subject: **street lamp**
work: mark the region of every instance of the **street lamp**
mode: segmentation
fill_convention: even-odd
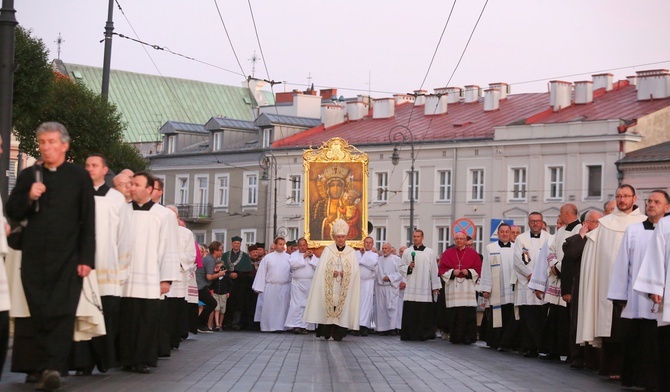
[[[411,131],[407,126],[402,125],[398,125],[391,128],[389,134],[389,141],[394,144],[393,153],[391,159],[393,165],[397,166],[400,160],[399,150],[398,146],[402,143],[409,142],[411,149],[411,168],[409,177],[410,187],[410,193],[409,197],[410,205],[410,218],[408,234],[408,239],[411,240],[414,227],[414,195],[415,191],[414,176],[414,165],[415,161],[414,148],[413,135]]]
[[[273,154],[268,152],[264,152],[259,159],[259,164],[263,171],[261,179],[263,181],[269,181],[269,169],[272,168],[274,177],[274,198],[273,221],[273,226],[272,231],[273,235],[272,240],[276,236],[277,226],[277,182],[279,179],[277,175],[277,163],[276,159]]]

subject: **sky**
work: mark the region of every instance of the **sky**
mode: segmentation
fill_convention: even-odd
[[[370,92],[376,98],[448,86],[478,85],[486,88],[489,83],[502,82],[511,84],[512,93],[547,91],[547,82],[554,79],[569,81],[590,80],[593,73],[611,72],[617,81],[640,70],[670,68],[670,22],[670,1],[664,0],[462,0],[455,3],[451,0],[342,0],[331,2],[315,0],[114,0],[114,32],[199,60],[194,61],[114,36],[111,63],[113,69],[239,86],[247,75],[251,75],[254,51],[261,60],[256,63],[254,77],[286,83],[274,85],[273,92],[303,90],[312,82],[316,88],[338,88],[338,94],[349,97]],[[102,67],[104,28],[107,18],[108,0],[31,0],[15,2],[17,21],[45,43],[51,60],[57,57],[57,39],[60,33],[63,39],[60,56],[63,62]]]

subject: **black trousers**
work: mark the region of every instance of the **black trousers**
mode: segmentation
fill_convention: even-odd
[[[22,373],[36,373],[47,369],[61,371],[66,371],[73,338],[75,319],[74,315],[36,318],[34,317],[16,318],[11,371]]]
[[[570,313],[569,308],[554,304],[548,304],[548,309],[545,320],[542,333],[540,350],[544,353],[560,356],[568,356],[570,353],[570,346],[569,342],[570,332]]]
[[[404,301],[403,306],[401,336],[401,340],[406,341],[423,341],[435,338],[435,306],[433,302],[426,302]],[[447,306],[443,304],[442,306]]]
[[[92,370],[96,365],[99,370],[106,370],[118,366],[118,338],[119,328],[120,306],[121,298],[114,296],[102,296],[101,299],[105,324],[106,334],[100,337],[96,337],[89,341],[74,342],[70,358],[70,370]]]
[[[493,328],[493,310],[490,306],[485,309],[485,317],[482,323],[486,320],[487,324],[486,342],[489,347],[517,348],[517,322],[514,315],[514,304],[501,304],[502,327],[498,328]]]
[[[198,327],[203,328],[207,326],[210,314],[213,312],[217,305],[216,301],[212,296],[208,288],[203,288],[205,289],[198,290],[198,295],[199,301],[203,302],[205,305],[203,309],[198,318]]]
[[[8,347],[9,327],[9,311],[2,311],[0,314],[0,380],[1,378],[7,351]]]
[[[621,377],[622,385],[627,387],[636,386],[643,387],[649,390],[653,390],[658,387],[659,379],[659,371],[658,329],[656,320],[640,319],[627,319],[621,318],[621,327],[623,335],[623,367]]]
[[[161,301],[157,299],[121,298],[121,309],[119,339],[119,361],[122,366],[130,366],[152,364],[156,364],[158,359],[158,337],[157,335],[160,312]]]
[[[522,351],[537,351],[540,344],[540,340],[544,316],[545,308],[540,305],[524,305],[519,307],[521,345]]]

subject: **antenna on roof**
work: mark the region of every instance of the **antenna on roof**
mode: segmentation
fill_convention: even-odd
[[[249,60],[252,64],[252,72],[251,74],[253,78],[255,75],[255,69],[256,63],[260,61],[261,59],[261,57],[257,55],[255,49],[254,51],[251,58]]]
[[[60,60],[61,48],[62,45],[65,41],[62,37],[60,32],[59,32],[57,40],[53,42],[57,43],[57,59]]]

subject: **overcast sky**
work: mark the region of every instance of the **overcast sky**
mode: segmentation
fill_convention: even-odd
[[[460,0],[456,5],[423,88],[427,90],[445,86],[456,68],[450,86],[478,85],[485,87],[492,82],[512,83],[512,92],[547,91],[547,81],[557,78],[569,81],[588,80],[593,71],[612,72],[617,80],[634,74],[636,70],[670,68],[670,0],[489,0],[461,63],[455,68],[486,0]],[[337,1],[305,0],[250,0],[263,53],[255,72],[256,77],[288,83],[274,87],[275,92],[304,88],[310,80],[318,88],[339,88],[339,94],[348,97],[372,90],[372,97],[389,96],[394,93],[406,93],[420,88],[453,4],[452,0],[341,0]],[[248,0],[117,0],[125,13],[114,7],[115,32],[145,41],[220,67],[226,70],[188,60],[114,36],[111,68],[238,86],[252,71],[251,58],[254,52],[261,57]],[[103,58],[103,36],[109,0],[30,0],[15,2],[17,21],[46,43],[52,59],[57,57],[57,36],[62,33],[61,59],[65,62],[102,67]],[[232,50],[217,10],[217,3],[232,41]],[[233,49],[237,54],[242,70],[236,61]]]

